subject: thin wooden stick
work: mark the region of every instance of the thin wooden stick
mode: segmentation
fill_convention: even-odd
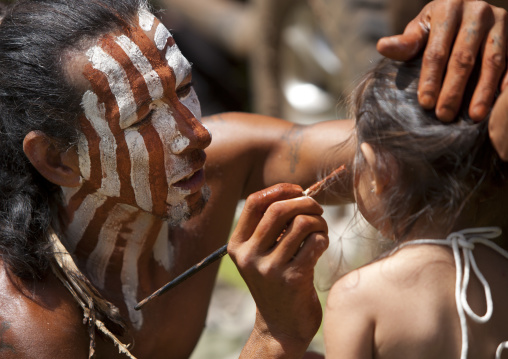
[[[134,307],[135,310],[139,310],[147,303],[156,297],[158,297],[182,282],[200,271],[209,265],[213,263],[227,254],[227,243],[207,257],[200,262],[193,266],[177,277],[141,301]]]
[[[340,176],[346,169],[344,164],[332,172],[322,180],[314,184],[302,192],[304,196],[315,197],[323,191],[343,177]]]
[[[213,263],[227,254],[227,243],[205,258],[200,262],[193,266],[177,277],[147,297],[138,303],[134,308],[135,310],[139,310],[150,301],[166,292],[203,269]],[[301,193],[305,196],[314,197],[343,177],[340,175],[346,171],[345,165],[342,165],[322,180],[314,184]]]

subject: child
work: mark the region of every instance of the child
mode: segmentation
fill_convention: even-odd
[[[352,103],[356,120],[355,195],[360,212],[385,237],[394,241],[397,247],[387,255],[343,277],[334,284],[330,292],[325,313],[324,328],[327,358],[467,358],[501,358],[502,350],[508,346],[508,217],[504,208],[508,203],[508,163],[501,162],[488,139],[488,122],[473,123],[467,115],[467,99],[462,112],[452,123],[442,123],[418,105],[417,90],[421,60],[404,63],[384,60],[364,79],[354,94]],[[507,349],[502,358],[508,358]]]

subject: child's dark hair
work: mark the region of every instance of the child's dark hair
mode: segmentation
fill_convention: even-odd
[[[367,165],[360,149],[360,143],[366,142],[374,149],[380,171],[391,163],[396,165],[396,171],[392,172],[391,185],[386,188],[382,198],[384,215],[383,220],[389,221],[392,236],[401,240],[405,238],[417,220],[423,219],[432,224],[437,217],[451,229],[469,199],[492,194],[508,179],[508,164],[501,161],[492,146],[488,136],[488,120],[476,123],[471,120],[467,112],[476,79],[473,75],[459,114],[452,123],[444,123],[437,119],[433,111],[426,111],[418,104],[417,91],[421,65],[421,58],[405,63],[384,59],[365,77],[353,94],[351,104],[356,123],[357,147],[355,163],[357,172]]]
[[[52,199],[57,188],[44,179],[30,164],[23,152],[23,140],[27,133],[37,129],[67,147],[76,142],[77,134],[77,117],[81,111],[79,94],[67,82],[63,71],[65,53],[78,48],[84,39],[93,39],[109,31],[120,28],[133,21],[141,5],[146,5],[143,0],[21,0],[8,8],[0,26],[0,238],[0,255],[3,261],[13,273],[22,278],[38,278],[44,275],[48,267],[47,232],[50,224]]]

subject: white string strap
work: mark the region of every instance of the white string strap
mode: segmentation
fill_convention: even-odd
[[[490,320],[493,312],[493,302],[490,287],[477,265],[473,254],[473,250],[477,242],[489,247],[508,259],[508,252],[494,243],[490,240],[501,235],[502,231],[499,227],[482,227],[467,229],[451,233],[445,240],[435,239],[424,239],[409,241],[404,243],[397,247],[397,250],[408,245],[419,244],[436,244],[449,246],[452,248],[456,267],[456,274],[455,297],[461,327],[462,337],[461,359],[466,359],[468,350],[468,334],[467,329],[466,314],[474,321],[478,323],[484,323]],[[471,308],[467,300],[467,290],[469,283],[471,268],[483,286],[484,290],[487,308],[485,314],[481,316],[475,313]],[[508,347],[508,340],[498,346],[496,353],[496,359],[500,359],[502,351]],[[462,269],[461,252],[464,258],[464,270]]]

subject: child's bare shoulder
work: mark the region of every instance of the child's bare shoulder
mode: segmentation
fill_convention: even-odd
[[[349,273],[336,282],[331,289],[327,303],[328,316],[337,323],[342,316],[352,316],[363,323],[363,332],[367,333],[365,328],[371,328],[371,339],[380,357],[398,358],[406,355],[411,356],[410,350],[417,348],[423,357],[434,357],[435,351],[454,352],[455,348],[436,345],[436,342],[442,343],[454,341],[442,341],[444,337],[460,334],[460,328],[449,324],[457,322],[454,292],[455,268],[452,252],[447,248],[427,245],[407,246],[392,254]],[[448,334],[443,335],[442,330],[443,326],[449,329]]]
[[[399,295],[409,294],[420,286],[425,286],[424,290],[441,291],[444,283],[454,283],[455,277],[455,265],[453,255],[449,248],[436,245],[409,245],[387,256],[372,262],[349,273],[341,278],[334,284],[330,293],[331,297],[353,296],[356,300],[373,295],[380,297],[384,296],[391,297],[395,291]]]

